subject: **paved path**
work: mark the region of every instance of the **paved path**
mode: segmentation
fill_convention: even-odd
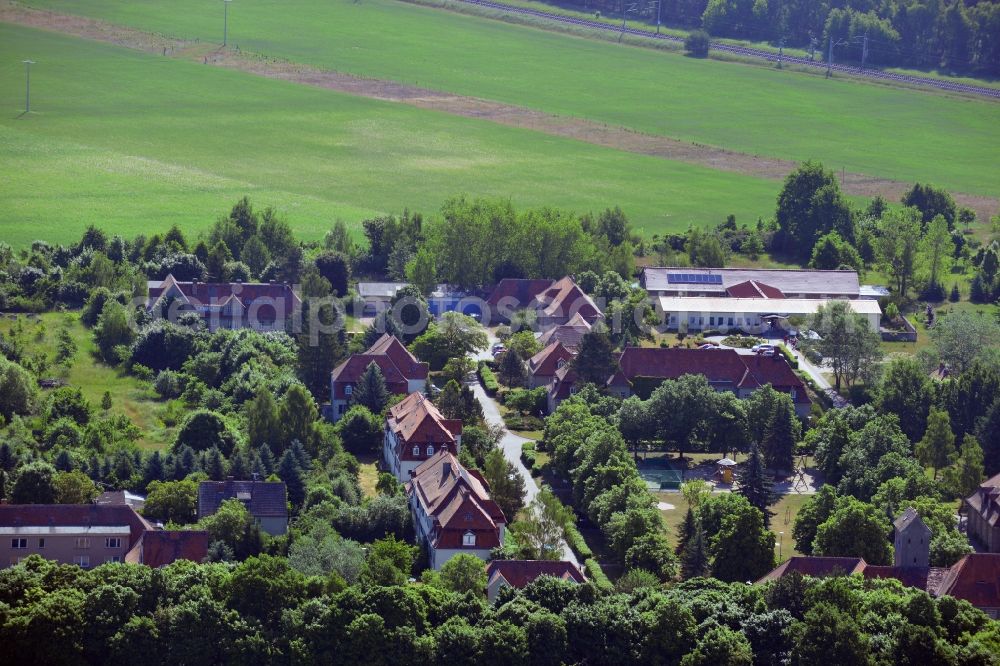
[[[506,458],[517,470],[525,480],[526,493],[524,502],[529,506],[539,492],[539,488],[520,458],[522,444],[530,440],[511,433],[506,428],[495,401],[487,395],[478,381],[472,384],[473,391],[477,399],[481,404],[486,421],[491,425],[498,425],[504,428],[504,435],[500,445]],[[563,559],[572,562],[582,569],[582,564],[564,541],[563,546]]]

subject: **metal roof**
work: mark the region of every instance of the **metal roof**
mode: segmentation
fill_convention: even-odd
[[[704,292],[724,293],[731,286],[752,280],[780,289],[789,299],[798,294],[859,296],[859,283],[856,271],[838,270],[772,269],[647,267],[643,270],[641,280],[646,290],[650,292],[678,290],[682,286],[670,275],[682,275],[689,277],[696,275],[711,276],[711,282],[687,283]]]

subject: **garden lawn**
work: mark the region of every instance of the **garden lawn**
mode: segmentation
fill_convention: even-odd
[[[46,32],[0,24],[0,63],[0,71],[0,156],[5,172],[0,181],[0,239],[19,247],[38,239],[66,243],[76,240],[88,223],[128,237],[165,230],[175,222],[191,234],[207,228],[244,193],[258,206],[275,206],[304,240],[320,239],[338,217],[355,227],[367,216],[409,208],[431,214],[451,195],[508,197],[518,206],[554,206],[582,213],[621,205],[636,226],[648,231],[681,230],[694,223],[716,224],[731,212],[752,216],[770,214],[779,188],[778,183],[610,149],[485,122],[283,82],[181,60],[159,57]],[[19,61],[28,54],[37,62],[32,73],[32,114],[21,117],[24,71]]]
[[[55,355],[59,330],[65,325],[78,348],[68,374],[62,375],[53,364],[47,375],[63,379],[68,385],[80,388],[83,395],[99,414],[104,392],[110,392],[112,400],[111,412],[125,414],[144,433],[137,445],[146,450],[167,450],[174,440],[174,428],[167,428],[157,415],[164,405],[157,397],[149,383],[122,373],[98,360],[91,331],[82,325],[77,312],[42,314],[32,319],[23,314],[17,316],[23,324],[29,353],[43,353],[51,362]],[[0,319],[0,332],[7,336],[16,322],[8,315]],[[39,399],[44,400],[47,392],[42,390]]]
[[[390,0],[240,0],[229,7],[229,45],[324,68],[517,104],[557,114],[581,117],[743,152],[795,160],[817,159],[834,168],[905,181],[931,182],[952,189],[994,196],[1000,195],[996,155],[1000,153],[1000,104],[989,101],[766,68],[701,59],[562,34]],[[33,6],[86,15],[176,37],[221,43],[223,4],[206,0],[87,0],[28,0]]]

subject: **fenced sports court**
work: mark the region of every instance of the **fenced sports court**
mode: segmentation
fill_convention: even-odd
[[[679,490],[684,476],[681,471],[675,468],[669,460],[661,459],[640,461],[638,468],[639,474],[646,484],[649,490]]]

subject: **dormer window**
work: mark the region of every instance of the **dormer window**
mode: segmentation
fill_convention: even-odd
[[[432,445],[428,445],[426,449],[427,456],[432,456],[434,453],[434,446]]]
[[[463,536],[463,546],[476,546],[476,537],[474,533],[468,530]]]
[[[349,385],[348,385],[344,387],[344,392],[346,396],[351,396],[353,391],[353,386]]]
[[[419,456],[420,452],[420,447],[418,446],[414,446],[412,450],[413,455],[415,456]]]
[[[566,363],[565,359],[559,359],[557,362],[557,368],[560,369],[565,366]]]

